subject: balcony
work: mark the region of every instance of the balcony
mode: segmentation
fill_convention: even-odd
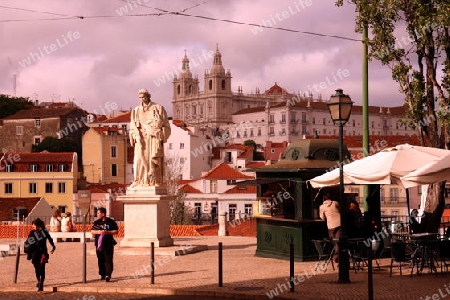
[[[286,120],[282,120],[278,123],[281,124],[286,124]]]
[[[286,131],[283,131],[279,132],[279,135],[281,136],[286,135]]]
[[[308,120],[303,120],[302,119],[301,124],[305,124],[305,125],[309,123]]]

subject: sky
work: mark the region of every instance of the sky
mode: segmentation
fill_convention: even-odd
[[[349,3],[337,8],[332,0],[187,0],[165,1],[135,0],[135,4],[120,0],[21,0],[1,0],[0,5],[0,38],[2,42],[0,62],[0,93],[14,95],[14,77],[16,96],[27,97],[33,100],[63,102],[72,101],[89,112],[107,111],[110,106],[126,110],[139,104],[138,89],[147,88],[152,95],[152,100],[165,106],[170,116],[172,112],[173,75],[179,73],[185,52],[190,61],[191,72],[200,79],[200,90],[204,91],[204,72],[211,69],[215,49],[221,51],[223,67],[232,74],[232,90],[235,94],[241,85],[244,94],[267,90],[275,83],[292,93],[313,91],[313,96],[328,100],[337,88],[342,88],[358,106],[362,103],[362,51],[361,35],[355,32],[355,7]],[[403,97],[388,68],[377,62],[369,62],[369,106],[399,106],[403,104]],[[246,25],[255,24],[285,29],[281,30]],[[244,23],[240,24],[217,20],[226,20]]]

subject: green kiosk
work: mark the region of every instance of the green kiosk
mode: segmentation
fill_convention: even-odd
[[[294,256],[296,260],[303,261],[317,259],[317,253],[311,240],[323,238],[328,236],[326,222],[319,218],[319,207],[322,203],[322,191],[312,189],[306,182],[313,178],[339,166],[339,141],[335,139],[304,139],[290,143],[279,162],[253,170],[257,173],[254,183],[258,186],[257,192],[258,210],[255,214],[257,222],[257,245],[256,256],[282,258],[289,259],[291,240],[294,244]],[[344,162],[350,160],[350,153],[344,145]],[[326,190],[338,200],[338,188]]]

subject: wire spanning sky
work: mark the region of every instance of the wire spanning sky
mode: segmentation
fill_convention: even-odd
[[[126,0],[59,0],[24,1],[3,0],[0,6],[0,37],[2,44],[0,63],[0,93],[13,94],[15,77],[16,95],[41,101],[73,101],[88,111],[101,111],[107,102],[116,103],[121,109],[128,109],[138,104],[137,91],[145,87],[151,92],[153,100],[166,106],[170,115],[172,110],[172,76],[179,74],[185,52],[190,60],[191,72],[200,78],[200,91],[204,90],[204,73],[211,68],[216,47],[220,49],[224,68],[231,71],[233,93],[241,86],[244,94],[269,89],[275,82],[289,92],[312,93],[327,100],[338,87],[350,95],[356,104],[361,104],[361,81],[362,47],[360,34],[354,32],[354,6],[334,7],[334,1],[310,0],[244,1],[220,0],[178,0],[174,1]],[[403,102],[396,83],[392,81],[390,71],[373,61],[369,67],[369,84],[370,106],[400,106]]]

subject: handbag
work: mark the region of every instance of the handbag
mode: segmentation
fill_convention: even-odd
[[[103,241],[105,234],[102,233],[102,235],[101,233],[98,239],[97,249],[98,251],[102,251],[103,249]]]

